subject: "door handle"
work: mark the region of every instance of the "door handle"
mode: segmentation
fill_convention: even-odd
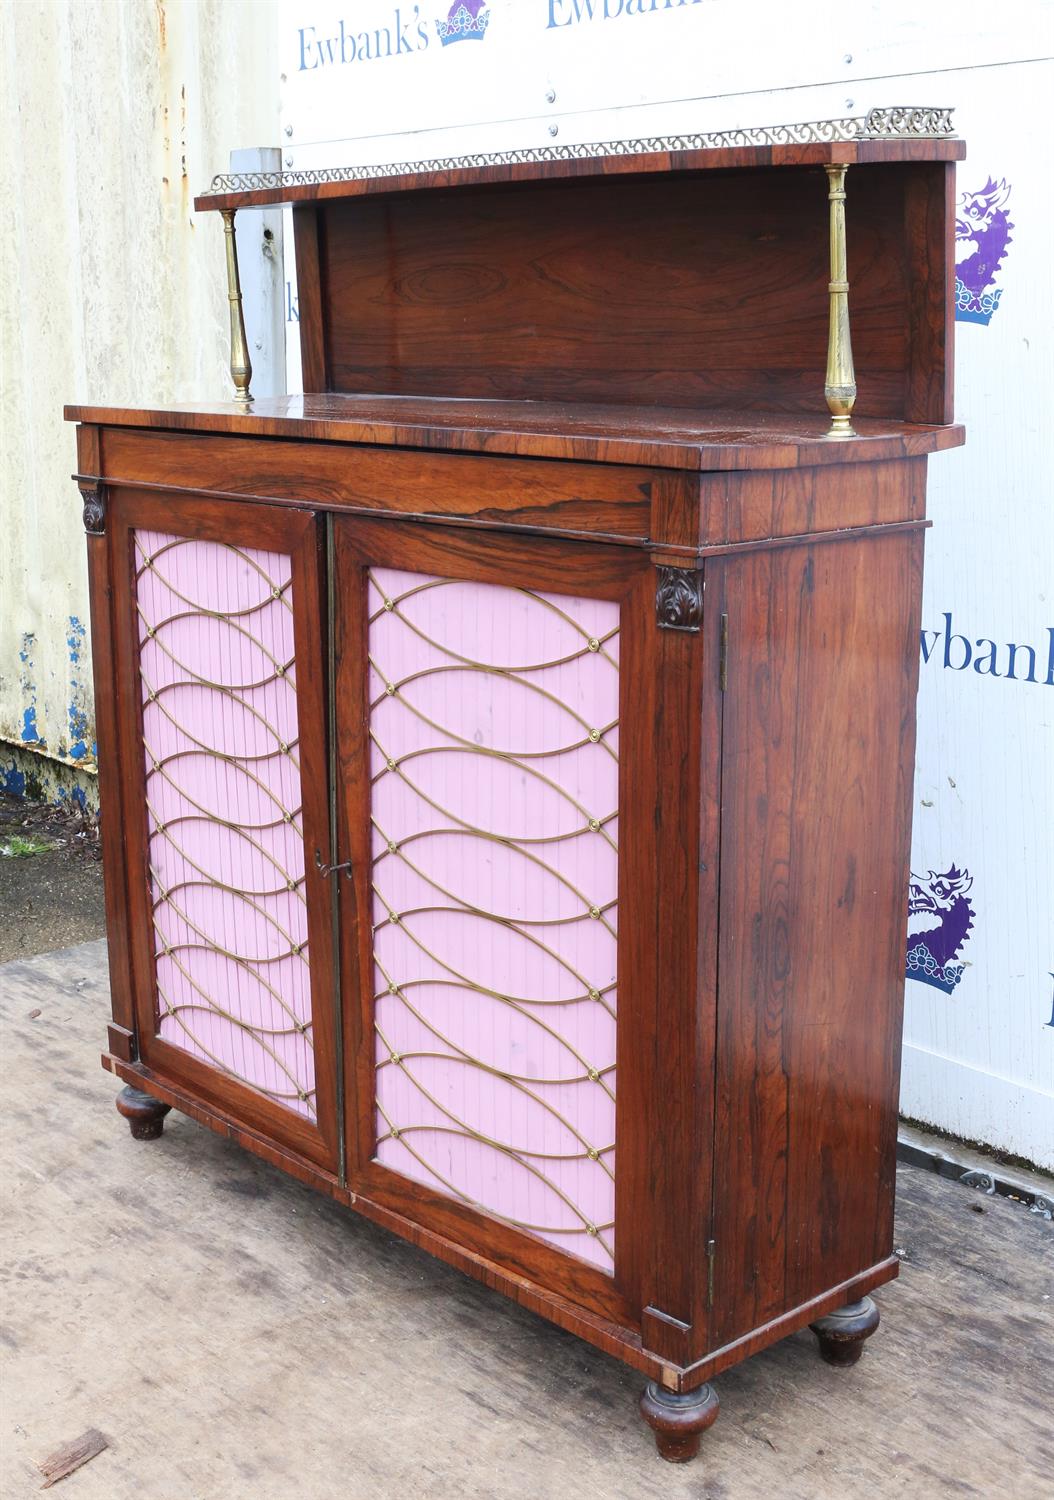
[[[316,849],[315,854],[315,864],[322,878],[327,878],[331,875],[342,870],[350,870],[353,862],[349,860],[341,863],[333,864],[323,863],[320,850]]]

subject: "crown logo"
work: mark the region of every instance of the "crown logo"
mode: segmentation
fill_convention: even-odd
[[[926,876],[911,874],[909,893],[908,942],[906,977],[930,985],[950,996],[962,978],[966,965],[959,956],[973,926],[974,908],[968,896],[974,880],[968,871],[953,864],[944,872],[928,871]]]
[[[1010,231],[1015,227],[1006,208],[1011,189],[1005,178],[998,181],[989,176],[983,188],[976,192],[964,192],[959,198],[955,223],[956,259],[955,297],[955,316],[957,320],[987,325],[998,308],[1003,290],[995,285],[996,277],[1001,275],[1008,246],[1013,243]]]
[[[466,40],[484,40],[491,13],[487,7],[487,0],[455,0],[449,11],[446,20],[435,20],[437,33],[443,46]]]

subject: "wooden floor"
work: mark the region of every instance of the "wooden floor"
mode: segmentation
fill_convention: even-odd
[[[911,1167],[899,1173],[898,1242],[904,1262],[900,1280],[877,1294],[884,1322],[854,1371],[824,1366],[806,1331],[719,1378],[722,1412],[696,1463],[680,1469],[660,1462],[634,1408],[640,1380],[623,1367],[270,1169],[181,1116],[170,1115],[161,1143],[135,1144],[113,1110],[114,1081],[97,1067],[107,1001],[103,944],[97,942],[0,967],[3,1108],[0,1171],[5,1286],[1,1314],[0,1493],[8,1500],[38,1492],[37,1461],[94,1426],[107,1436],[109,1448],[61,1483],[62,1500],[568,1500],[753,1500],[840,1500],[969,1496],[1048,1500],[1054,1493],[1054,1227],[1018,1204],[971,1191]]]

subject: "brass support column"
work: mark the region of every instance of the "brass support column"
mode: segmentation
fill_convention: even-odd
[[[252,369],[246,338],[241,295],[234,222],[236,210],[221,210],[224,224],[231,342],[230,371],[238,399],[247,404],[251,402],[250,384]]]
[[[825,165],[829,186],[830,279],[829,284],[829,332],[825,395],[833,420],[827,436],[835,440],[855,436],[850,420],[857,393],[851,343],[849,318],[845,213],[845,178],[847,167],[843,164]]]

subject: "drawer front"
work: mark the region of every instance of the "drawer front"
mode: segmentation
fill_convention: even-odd
[[[144,1062],[234,1110],[240,1120],[328,1165],[336,1162],[331,935],[325,888],[319,891],[313,851],[328,847],[322,705],[322,636],[319,628],[316,524],[308,513],[228,506],[216,525],[208,502],[163,502],[133,492],[120,498],[114,539],[119,555],[119,653],[123,660],[124,767],[136,854],[130,865],[130,894],[137,911],[139,1031]]]

